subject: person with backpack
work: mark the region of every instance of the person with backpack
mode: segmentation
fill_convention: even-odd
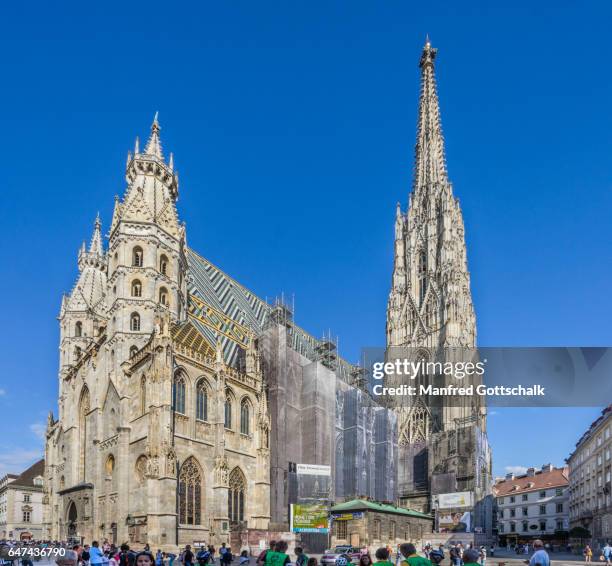
[[[198,553],[197,552],[196,559],[197,561],[199,566],[206,566],[208,563],[210,559],[210,551],[206,548],[203,545]]]
[[[233,554],[232,556],[231,548],[225,546],[224,542],[221,549],[220,550],[220,562],[222,566],[228,566],[232,563],[233,559]]]
[[[308,560],[308,556],[304,553],[302,548],[301,547],[297,547],[295,548],[296,558],[296,563],[295,561],[296,566],[305,566]]]
[[[263,566],[265,563],[266,557],[268,552],[271,551],[275,551],[276,541],[272,540],[271,539],[270,544],[268,549],[264,549],[259,555],[257,559],[256,566]]]
[[[185,550],[183,554],[183,559],[182,561],[184,566],[193,566],[194,559],[194,555],[191,549],[191,545],[186,545]]]
[[[250,562],[250,558],[247,550],[243,550],[240,555],[239,564],[239,566],[241,566],[248,565]]]

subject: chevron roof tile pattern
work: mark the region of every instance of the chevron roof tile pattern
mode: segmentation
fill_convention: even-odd
[[[194,306],[198,299],[258,335],[263,331],[275,307],[264,301],[192,249],[188,248],[187,255],[189,270],[189,285],[190,307]],[[293,349],[313,361],[318,359],[316,348],[323,343],[292,323],[288,329],[289,344]],[[239,354],[239,344],[226,335],[221,335],[224,358],[229,365],[236,366]],[[210,342],[213,347],[216,343],[218,333],[210,326],[202,322],[196,317],[189,317],[198,329]],[[351,381],[351,374],[356,368],[344,359],[338,358],[336,375],[347,383]]]

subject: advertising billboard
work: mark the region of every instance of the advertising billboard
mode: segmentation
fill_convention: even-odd
[[[327,465],[305,464],[296,464],[297,493],[297,503],[322,503],[330,500],[332,491],[332,487],[331,466]]]
[[[290,531],[298,533],[329,533],[329,510],[327,505],[321,504],[290,504]]]
[[[466,511],[464,512],[447,512],[449,513],[441,512],[438,516],[438,531],[442,533],[465,533],[472,532],[471,517],[471,511]]]
[[[445,493],[434,496],[433,505],[439,509],[450,509],[473,508],[473,492],[466,491],[466,492]]]

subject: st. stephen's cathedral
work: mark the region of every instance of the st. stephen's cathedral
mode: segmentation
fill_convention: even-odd
[[[78,278],[71,292],[62,298],[60,314],[59,415],[49,414],[46,447],[46,521],[49,538],[147,542],[154,548],[171,548],[196,541],[256,547],[260,540],[289,531],[288,506],[299,500],[298,464],[330,466],[330,484],[315,482],[311,500],[340,501],[361,496],[430,512],[430,499],[435,493],[471,490],[484,497],[491,475],[484,406],[445,410],[418,399],[407,406],[392,407],[371,395],[367,371],[340,358],[333,340],[315,338],[296,324],[290,306],[281,301],[267,303],[188,246],[177,208],[179,181],[172,154],[165,158],[156,115],[147,143],[127,155],[125,192],[116,202],[105,244],[100,218],[95,219],[91,240],[78,251]],[[447,177],[434,72],[435,51],[427,41],[421,57],[421,89],[414,183],[407,215],[398,207],[395,228],[395,262],[387,316],[387,346],[415,348],[434,358],[447,346],[474,347],[476,331],[461,212]]]

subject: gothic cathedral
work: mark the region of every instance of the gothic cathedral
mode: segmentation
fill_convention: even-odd
[[[156,115],[146,147],[141,152],[137,139],[133,155],[128,154],[126,173],[127,188],[122,200],[116,199],[107,251],[103,246],[100,219],[96,219],[90,245],[82,247],[78,255],[79,278],[71,293],[63,298],[60,315],[59,419],[48,416],[46,463],[49,538],[145,543],[162,548],[199,540],[213,543],[230,542],[230,534],[247,530],[267,530],[270,516],[268,444],[270,422],[253,335],[245,331],[243,339],[244,362],[240,370],[227,365],[220,333],[208,341],[188,317],[188,260],[184,226],[180,223],[176,208],[179,186],[172,155],[165,161],[160,140],[160,128]]]

